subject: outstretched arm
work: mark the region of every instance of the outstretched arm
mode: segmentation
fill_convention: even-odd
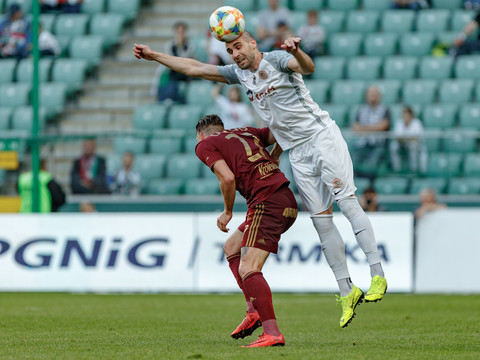
[[[170,55],[152,50],[148,45],[135,44],[133,48],[133,53],[136,58],[143,59],[151,61],[155,61],[175,71],[191,77],[199,77],[208,80],[226,83],[228,82],[220,73],[215,65],[206,64],[190,58],[184,58]]]
[[[306,53],[301,50],[299,46],[301,38],[297,37],[292,37],[285,40],[284,44],[281,45],[282,49],[293,55],[294,57],[288,61],[288,68],[293,71],[299,73],[303,75],[307,75],[313,73],[315,68],[313,61]]]

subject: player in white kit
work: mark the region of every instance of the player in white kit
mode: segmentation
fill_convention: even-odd
[[[387,286],[372,226],[355,195],[352,161],[347,146],[338,127],[326,111],[322,111],[312,99],[303,81],[302,76],[314,72],[313,60],[299,48],[300,38],[288,38],[281,47],[286,51],[280,50],[262,53],[258,50],[256,41],[248,32],[244,32],[240,37],[230,43],[226,43],[226,47],[235,64],[220,66],[202,63],[192,59],[176,57],[154,51],[145,45],[134,45],[133,52],[137,58],[156,61],[176,71],[194,77],[231,84],[240,84],[244,89],[257,113],[270,129],[280,146],[273,149],[272,156],[278,158],[282,150],[290,149],[289,156],[296,184],[303,202],[310,214],[319,236],[323,253],[336,278],[340,291],[339,301],[342,306],[341,328],[346,327],[355,315],[355,308],[365,297],[366,302],[382,300]],[[333,221],[333,200],[336,200],[341,211],[351,223],[357,242],[365,254],[369,263],[372,280],[371,286],[365,294],[351,282],[346,259],[344,242]]]

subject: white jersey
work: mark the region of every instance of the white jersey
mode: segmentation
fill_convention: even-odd
[[[322,111],[312,99],[309,92],[304,83],[301,74],[292,71],[286,66],[292,55],[284,51],[273,51],[264,53],[259,68],[255,71],[243,70],[235,64],[218,67],[221,75],[231,84],[237,83],[242,85],[252,104],[259,116],[270,129],[283,150],[287,150],[308,140],[332,122],[328,112]]]

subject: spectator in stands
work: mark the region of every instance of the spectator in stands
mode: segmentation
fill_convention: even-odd
[[[26,20],[20,6],[15,3],[11,4],[5,17],[0,23],[0,57],[15,57],[21,59],[27,57],[29,53],[31,45],[30,42],[30,22]]]
[[[62,10],[64,13],[79,13],[81,12],[81,8],[83,1],[84,0],[66,0],[63,5]]]
[[[287,8],[279,6],[278,0],[269,0],[269,8],[264,9],[259,12],[259,17],[260,21],[257,30],[257,37],[259,41],[259,49],[262,51],[269,51],[272,49],[278,35],[278,31],[277,26],[282,21],[288,25],[290,25],[289,21],[291,16],[290,12]]]
[[[480,23],[480,11],[478,11],[474,18],[465,25],[462,31],[455,39],[453,43],[453,47],[451,50],[452,55],[455,56],[469,54],[480,51],[480,34],[472,38],[468,38],[475,33],[479,27]]]
[[[117,194],[134,196],[140,193],[141,178],[140,174],[133,169],[134,158],[134,154],[128,151],[123,154],[122,160],[123,166],[114,176],[113,189],[113,193]]]
[[[390,142],[390,159],[393,170],[398,172],[402,170],[402,154],[406,154],[408,157],[409,170],[413,172],[421,171],[421,173],[425,173],[427,169],[427,150],[422,138],[424,130],[422,122],[415,116],[413,110],[407,106],[403,108],[402,115],[402,120],[396,121],[393,132],[393,138]]]
[[[392,0],[391,4],[391,8],[394,9],[408,9],[417,11],[421,9],[428,8],[430,3],[426,0]]]
[[[41,57],[56,57],[60,55],[62,51],[61,47],[57,39],[52,33],[48,31],[43,28],[41,23],[39,27],[39,32],[38,45]]]
[[[232,59],[226,50],[224,42],[219,41],[213,37],[209,31],[207,35],[208,39],[207,43],[208,63],[211,64],[221,66],[233,63]]]
[[[353,125],[353,129],[357,136],[360,136],[355,145],[356,149],[352,153],[354,163],[357,167],[357,175],[364,176],[372,178],[375,177],[377,168],[384,158],[386,151],[386,140],[383,135],[390,129],[390,113],[387,107],[381,104],[381,94],[378,88],[374,86],[370,86],[366,92],[366,102],[358,111],[356,115],[356,120]]]
[[[56,13],[60,12],[67,13],[81,13],[81,7],[83,0],[40,0],[41,6],[41,12],[47,13],[52,12]]]
[[[284,50],[280,47],[284,44],[285,40],[291,37],[294,37],[295,35],[293,31],[285,21],[281,20],[277,25],[276,33],[277,32],[275,43],[273,45],[273,50]]]
[[[359,201],[360,201],[360,204],[364,211],[369,212],[387,211],[386,207],[382,206],[378,202],[377,194],[375,188],[371,186],[368,186],[363,192],[362,196]]]
[[[106,166],[105,159],[95,154],[96,147],[96,143],[94,139],[88,139],[83,142],[83,153],[79,158],[74,161],[71,172],[71,189],[73,194],[105,194],[109,192],[106,182]]]
[[[86,213],[92,213],[97,212],[95,205],[93,203],[85,201],[86,202],[81,202],[79,205],[79,212]]]
[[[420,219],[424,214],[428,212],[447,208],[447,204],[439,203],[436,197],[436,193],[433,189],[427,188],[420,191],[420,206],[415,210],[414,214],[415,220]]]
[[[220,110],[220,116],[223,121],[225,129],[230,129],[242,127],[253,126],[254,124],[254,119],[251,112],[251,108],[247,104],[242,102],[240,88],[235,86],[231,86],[228,91],[228,97],[226,97],[221,94],[222,84],[217,84],[213,89],[211,95]]]
[[[464,0],[464,8],[468,10],[480,10],[480,0]]]
[[[324,45],[326,38],[326,32],[323,26],[318,23],[318,12],[313,9],[308,11],[307,16],[307,23],[301,26],[298,31],[298,35],[302,40],[303,49],[309,56],[313,58],[324,53]]]
[[[56,12],[60,12],[62,6],[59,0],[40,0],[41,12],[43,13]]]

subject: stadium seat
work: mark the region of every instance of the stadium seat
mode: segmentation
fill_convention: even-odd
[[[224,0],[223,5],[226,6],[232,6],[238,9],[244,14],[249,11],[255,11],[256,9],[256,1],[254,0]]]
[[[344,28],[345,16],[345,12],[341,11],[328,10],[320,12],[320,23],[324,28],[326,32],[329,36],[333,34],[338,32],[342,32]]]
[[[13,82],[15,73],[15,68],[18,62],[14,59],[0,59],[0,67],[3,71],[0,71],[0,84]]]
[[[87,34],[87,27],[89,19],[89,15],[85,14],[62,14],[58,16],[56,21],[54,25],[54,33],[59,35],[71,37],[80,36]]]
[[[87,61],[79,59],[66,59],[60,58],[55,61],[52,68],[52,81],[65,83],[67,86],[67,93],[70,95],[77,91],[81,89],[85,80],[87,68]]]
[[[306,12],[302,11],[292,11],[290,15],[290,28],[292,29],[294,33],[297,33],[300,27],[305,24],[307,20],[307,16]]]
[[[462,158],[462,154],[456,153],[433,153],[429,155],[428,162],[427,177],[441,177],[445,178],[454,177],[458,177],[460,174],[461,164]]]
[[[168,128],[173,129],[183,129],[187,131],[194,131],[196,125],[198,121],[202,116],[203,112],[203,106],[199,105],[173,105],[170,109],[168,116]]]
[[[256,11],[250,11],[246,12],[243,12],[245,19],[249,19],[246,22],[245,27],[247,31],[249,31],[255,38],[256,34],[257,28],[260,22],[259,15],[260,14]],[[202,38],[206,39],[206,37],[202,35]],[[196,44],[195,48],[197,48],[197,43],[194,44]]]
[[[401,81],[399,80],[381,79],[383,80],[375,80],[368,83],[368,86],[376,86],[380,91],[382,97],[381,102],[386,105],[396,104],[399,100],[399,96],[401,85]]]
[[[103,45],[105,49],[108,49],[115,45],[119,43],[119,40],[122,33],[124,21],[124,16],[120,14],[106,14],[102,13],[100,14],[94,14],[92,17],[89,28],[90,30],[90,34],[100,36],[103,38]]]
[[[110,13],[120,14],[125,17],[126,21],[130,22],[136,18],[138,14],[140,6],[140,0],[107,0],[107,12]]]
[[[470,102],[472,98],[473,89],[474,81],[467,79],[449,79],[441,82],[439,90],[439,101],[445,103],[461,104],[465,103]]]
[[[218,183],[218,180],[214,172],[212,172],[210,168],[206,166],[201,166],[201,177],[207,179],[215,179]]]
[[[476,195],[480,194],[480,178],[453,178],[449,180],[448,186],[447,193],[451,195]]]
[[[456,117],[458,109],[457,105],[453,104],[446,104],[441,103],[437,104],[429,104],[424,107],[422,115],[423,121],[425,129],[432,128],[446,130],[455,126]]]
[[[101,13],[103,13],[105,9],[105,0],[83,0],[81,9],[83,13],[89,14],[91,15]]]
[[[13,109],[8,107],[1,107],[0,110],[0,131],[5,131],[9,129],[10,127],[10,121],[13,111]]]
[[[314,59],[315,68],[315,72],[313,74],[313,79],[324,80],[334,80],[343,79],[345,75],[345,58],[343,57],[321,56]]]
[[[451,15],[450,10],[440,9],[429,9],[427,10],[423,10],[418,12],[416,19],[416,30],[420,32],[438,32],[447,31],[449,27],[449,22]]]
[[[359,5],[359,0],[327,0],[327,7],[332,10],[343,11],[348,11],[357,9]]]
[[[311,98],[321,106],[328,101],[328,93],[330,88],[330,84],[328,81],[318,80],[310,80],[306,79],[305,82],[306,86],[310,92]]]
[[[146,139],[142,138],[131,137],[127,137],[121,136],[123,137],[116,137],[114,140],[114,149],[116,153],[121,154],[127,151],[136,154],[140,154],[145,153],[146,149]]]
[[[329,37],[328,46],[328,53],[332,56],[346,56],[350,57],[359,55],[361,50],[362,34],[356,33],[335,33]]]
[[[264,9],[269,8],[269,0],[257,0],[258,8],[259,9]],[[289,6],[289,0],[278,0],[278,5],[284,7],[288,8]],[[228,5],[230,5],[229,3]]]
[[[480,131],[480,104],[464,104],[460,106],[459,117],[459,123],[460,127],[465,128],[474,128],[478,131]]]
[[[182,150],[182,138],[178,137],[164,137],[160,138],[152,138],[150,141],[150,152],[156,154],[162,154],[167,155],[176,153],[180,153]]]
[[[188,179],[185,184],[185,194],[190,195],[215,195],[220,194],[220,189],[218,180],[214,179],[200,179]]]
[[[5,9],[7,9],[9,8],[11,4],[15,3],[19,5],[20,5],[21,8],[23,13],[26,14],[30,13],[32,4],[32,0],[6,0],[5,3]]]
[[[179,179],[154,179],[149,182],[148,189],[148,194],[153,195],[177,195],[183,193],[183,180]]]
[[[43,30],[48,31],[53,33],[54,31],[54,26],[56,19],[57,15],[55,14],[51,14],[45,13],[47,14],[40,14],[40,16],[39,20],[42,25]]]
[[[412,31],[415,17],[415,12],[412,10],[386,10],[383,14],[381,21],[381,30],[384,32],[392,32],[401,34]]]
[[[423,190],[428,188],[434,190],[438,194],[443,194],[447,185],[447,179],[439,177],[434,178],[416,178],[412,179],[410,187],[410,194],[419,194]]]
[[[17,67],[16,72],[16,78],[17,82],[22,82],[31,83],[33,75],[33,59],[25,59],[20,61]],[[50,80],[50,71],[53,63],[52,59],[44,58],[40,59],[38,67],[39,73],[39,82],[46,82]]]
[[[438,9],[446,9],[453,10],[461,8],[463,6],[464,0],[432,0],[432,2],[433,8]]]
[[[195,154],[175,154],[168,157],[167,164],[167,177],[171,178],[175,178],[185,180],[192,178],[196,178],[200,177],[200,166],[202,166],[202,162],[199,160]]]
[[[25,106],[29,104],[29,96],[31,87],[30,84],[22,83],[5,83],[0,85],[0,106],[9,107],[13,108],[21,106]]]
[[[60,114],[63,110],[65,106],[67,94],[67,88],[66,84],[62,83],[40,83],[39,100],[40,105],[45,109],[47,118],[51,118]]]
[[[347,67],[347,78],[354,80],[373,80],[379,78],[380,72],[380,68],[382,64],[382,59],[379,57],[353,57],[349,59]]]
[[[416,57],[396,56],[386,57],[384,64],[383,71],[384,79],[406,80],[413,79],[416,77],[418,61]]]
[[[442,57],[427,56],[422,58],[421,58],[419,66],[419,77],[423,79],[443,80],[451,77],[453,64],[453,58],[448,56]]]
[[[458,32],[446,31],[448,32],[441,32],[436,34],[436,42],[440,44],[443,44],[443,46],[447,47],[447,48],[451,46],[453,42],[458,36]]]
[[[350,105],[360,104],[364,102],[364,98],[366,86],[364,81],[354,80],[339,80],[333,84],[331,92],[331,99],[333,103],[341,104]]]
[[[33,125],[33,111],[32,107],[28,106],[22,106],[17,108],[13,111],[12,118],[12,130],[14,130],[31,133]],[[39,114],[39,122],[38,124],[40,132],[44,129],[46,120],[45,111],[42,109],[40,109]]]
[[[205,80],[197,80],[195,81],[190,81],[187,87],[186,94],[186,103],[190,105],[213,105],[214,101],[211,95],[212,91],[215,86],[213,82]]]
[[[455,64],[455,74],[456,78],[463,79],[471,79],[480,80],[480,55],[465,55],[463,56],[459,56]]]
[[[192,41],[195,45],[194,49],[194,53],[195,59],[201,62],[208,62],[209,58],[209,55],[207,49],[208,47],[207,42],[208,44],[208,39],[205,35],[202,35],[198,36],[194,36],[192,37]],[[253,33],[249,29],[250,33],[255,34]]]
[[[425,56],[430,54],[432,49],[435,38],[434,33],[422,32],[408,32],[410,33],[405,33],[400,36],[399,44],[400,46],[400,54],[406,56]]]
[[[138,130],[146,130],[150,131],[152,130],[164,128],[166,124],[166,116],[168,108],[166,105],[156,104],[154,105],[148,105],[140,106],[135,109],[133,120],[133,127]]]
[[[363,9],[368,10],[385,10],[389,9],[391,4],[391,0],[363,0]]]
[[[114,176],[122,167],[122,154],[118,154],[114,153],[115,154],[107,154],[109,155],[105,156],[106,170],[107,175],[109,175]]]
[[[319,10],[323,8],[325,1],[323,0],[295,0],[293,3],[294,10],[297,11],[308,11],[312,9]],[[244,1],[242,0],[236,0],[242,2]],[[227,0],[226,0],[226,2],[231,2]]]
[[[366,34],[364,42],[364,52],[366,56],[391,56],[396,54],[397,50],[398,38],[398,34],[392,33],[370,33]]]
[[[470,154],[466,154],[464,160],[463,175],[467,177],[480,177],[480,154],[478,153],[468,153]]]
[[[198,142],[197,143],[196,137],[192,135],[193,136],[188,136],[184,138],[184,152],[188,154],[195,154],[195,149]]]
[[[389,106],[390,114],[391,119],[394,121],[401,121],[402,117],[403,110],[406,105],[410,107],[413,111],[415,116],[421,119],[422,117],[422,111],[423,109],[421,104],[410,103],[406,104],[402,104],[398,103],[400,104],[393,104]]]
[[[101,36],[91,35],[81,36],[73,38],[71,43],[69,47],[69,54],[72,59],[80,59],[88,61],[88,69],[90,70],[100,63],[103,52],[103,40]]]
[[[408,104],[428,104],[434,102],[436,95],[438,85],[436,80],[406,80],[403,86],[402,95],[403,93],[403,103]]]
[[[371,183],[370,179],[362,177],[356,177],[354,181],[357,188],[357,189],[355,192],[358,198],[365,190],[365,189],[371,185]]]
[[[480,81],[476,83],[474,93],[475,91],[475,100],[476,102],[480,102]]]
[[[444,136],[445,132],[438,128],[426,128],[424,131],[424,140],[428,153],[440,152],[441,151],[441,147],[442,139]]]
[[[372,10],[355,10],[349,12],[346,21],[346,32],[368,33],[377,32],[379,25],[379,12]]]
[[[463,30],[464,26],[475,16],[476,12],[474,11],[468,10],[458,9],[453,11],[452,19],[451,30],[452,31],[457,33]]]
[[[348,106],[340,103],[336,104],[328,104],[324,105],[320,104],[320,108],[328,112],[330,116],[336,123],[340,128],[348,126],[347,125],[347,120]]]
[[[378,194],[393,195],[397,195],[406,194],[408,189],[409,181],[406,177],[379,177],[374,180],[374,187]]]
[[[446,137],[443,142],[443,148],[445,152],[453,152],[466,154],[467,153],[475,152],[477,147],[477,138],[473,129],[463,129],[459,130],[455,130],[447,132]]]
[[[134,165],[134,169],[139,173],[141,177],[142,183],[146,185],[151,180],[160,178],[164,177],[165,173],[165,166],[166,160],[165,156],[158,154],[138,154],[135,158]]]

